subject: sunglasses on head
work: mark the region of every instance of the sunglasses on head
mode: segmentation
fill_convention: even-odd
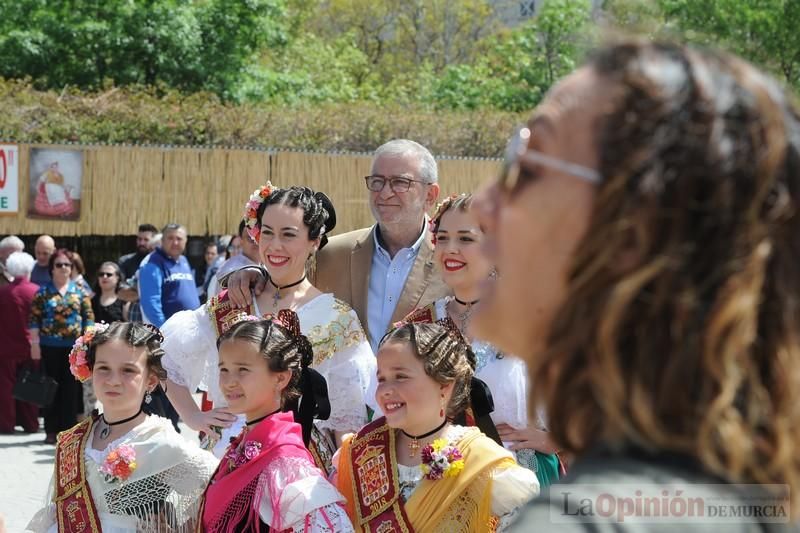
[[[527,127],[523,126],[518,128],[508,143],[501,172],[498,178],[497,183],[500,189],[509,193],[515,190],[525,180],[520,174],[520,165],[522,161],[528,162],[556,171],[574,176],[594,184],[602,182],[602,175],[597,171],[579,164],[568,162],[529,148],[528,144],[531,136],[531,130]]]

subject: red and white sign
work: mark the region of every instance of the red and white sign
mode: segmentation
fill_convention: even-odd
[[[14,145],[4,145],[0,144],[0,214],[13,213],[17,213],[19,206],[19,153],[18,146]]]

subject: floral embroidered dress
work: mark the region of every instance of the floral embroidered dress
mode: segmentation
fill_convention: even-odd
[[[180,436],[167,419],[151,415],[126,434],[110,443],[104,450],[92,449],[94,421],[90,418],[59,436],[54,477],[51,483],[46,506],[36,514],[28,525],[26,531],[54,533],[78,531],[111,533],[160,532],[188,533],[195,531],[201,496],[218,462],[212,455]],[[91,505],[83,503],[88,499]]]
[[[506,424],[517,429],[522,429],[528,426],[528,378],[526,366],[523,360],[513,355],[501,354],[491,344],[478,340],[472,340],[471,345],[476,356],[476,376],[487,384],[492,394],[494,409],[490,416],[495,425]],[[538,453],[534,450],[524,449],[515,453],[518,462],[523,466],[536,472],[542,485],[546,486],[557,480],[558,460],[555,455]],[[414,322],[434,322],[448,318],[447,305],[453,299],[449,295],[411,313],[403,320]],[[537,416],[537,425],[541,430],[545,427],[543,416]]]
[[[232,533],[264,531],[283,531],[295,533],[348,533],[354,531],[343,506],[344,498],[324,476],[303,444],[300,425],[294,422],[292,413],[276,413],[252,427],[247,427],[230,444],[204,495],[202,514],[203,531],[210,533]]]
[[[393,526],[386,531],[409,531],[447,533],[481,533],[503,530],[513,519],[516,510],[539,493],[539,483],[534,473],[517,465],[510,453],[482,434],[478,429],[454,425],[449,426],[441,437],[446,444],[457,450],[462,464],[453,476],[446,472],[438,479],[428,479],[419,465],[404,465],[397,462],[395,450],[396,432],[381,418],[367,425],[355,436],[346,438],[334,461],[337,466],[334,482],[347,499],[347,510],[356,531],[381,531],[385,523]],[[422,449],[423,464],[426,450]]]
[[[312,436],[322,457],[315,457],[327,471],[334,448],[331,431],[354,431],[367,423],[367,405],[374,406],[374,399],[367,396],[368,390],[373,389],[376,376],[376,361],[354,309],[329,293],[317,296],[296,309],[302,332],[312,344],[314,353],[313,367],[326,379],[331,407],[330,419],[314,421],[317,431]],[[241,313],[265,317],[255,304],[245,311],[233,309],[228,300],[226,290],[196,310],[176,313],[162,327],[165,354],[162,363],[172,381],[184,386],[193,393],[198,388],[206,390],[215,407],[227,405],[219,387],[217,339]],[[240,422],[225,432],[214,452],[220,457],[231,436],[237,435],[242,428],[243,422],[240,416]]]

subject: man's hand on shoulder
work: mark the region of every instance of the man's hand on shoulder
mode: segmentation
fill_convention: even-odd
[[[238,308],[243,308],[249,306],[252,302],[252,294],[259,295],[263,292],[266,284],[266,278],[260,268],[250,267],[244,267],[236,271],[220,281],[220,285],[227,286],[229,299],[234,306]]]

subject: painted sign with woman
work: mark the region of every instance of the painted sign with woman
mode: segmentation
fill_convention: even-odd
[[[30,185],[28,203],[28,216],[35,218],[47,218],[63,220],[77,220],[80,215],[81,184],[83,169],[83,151],[71,150],[58,150],[33,148],[30,152]]]

